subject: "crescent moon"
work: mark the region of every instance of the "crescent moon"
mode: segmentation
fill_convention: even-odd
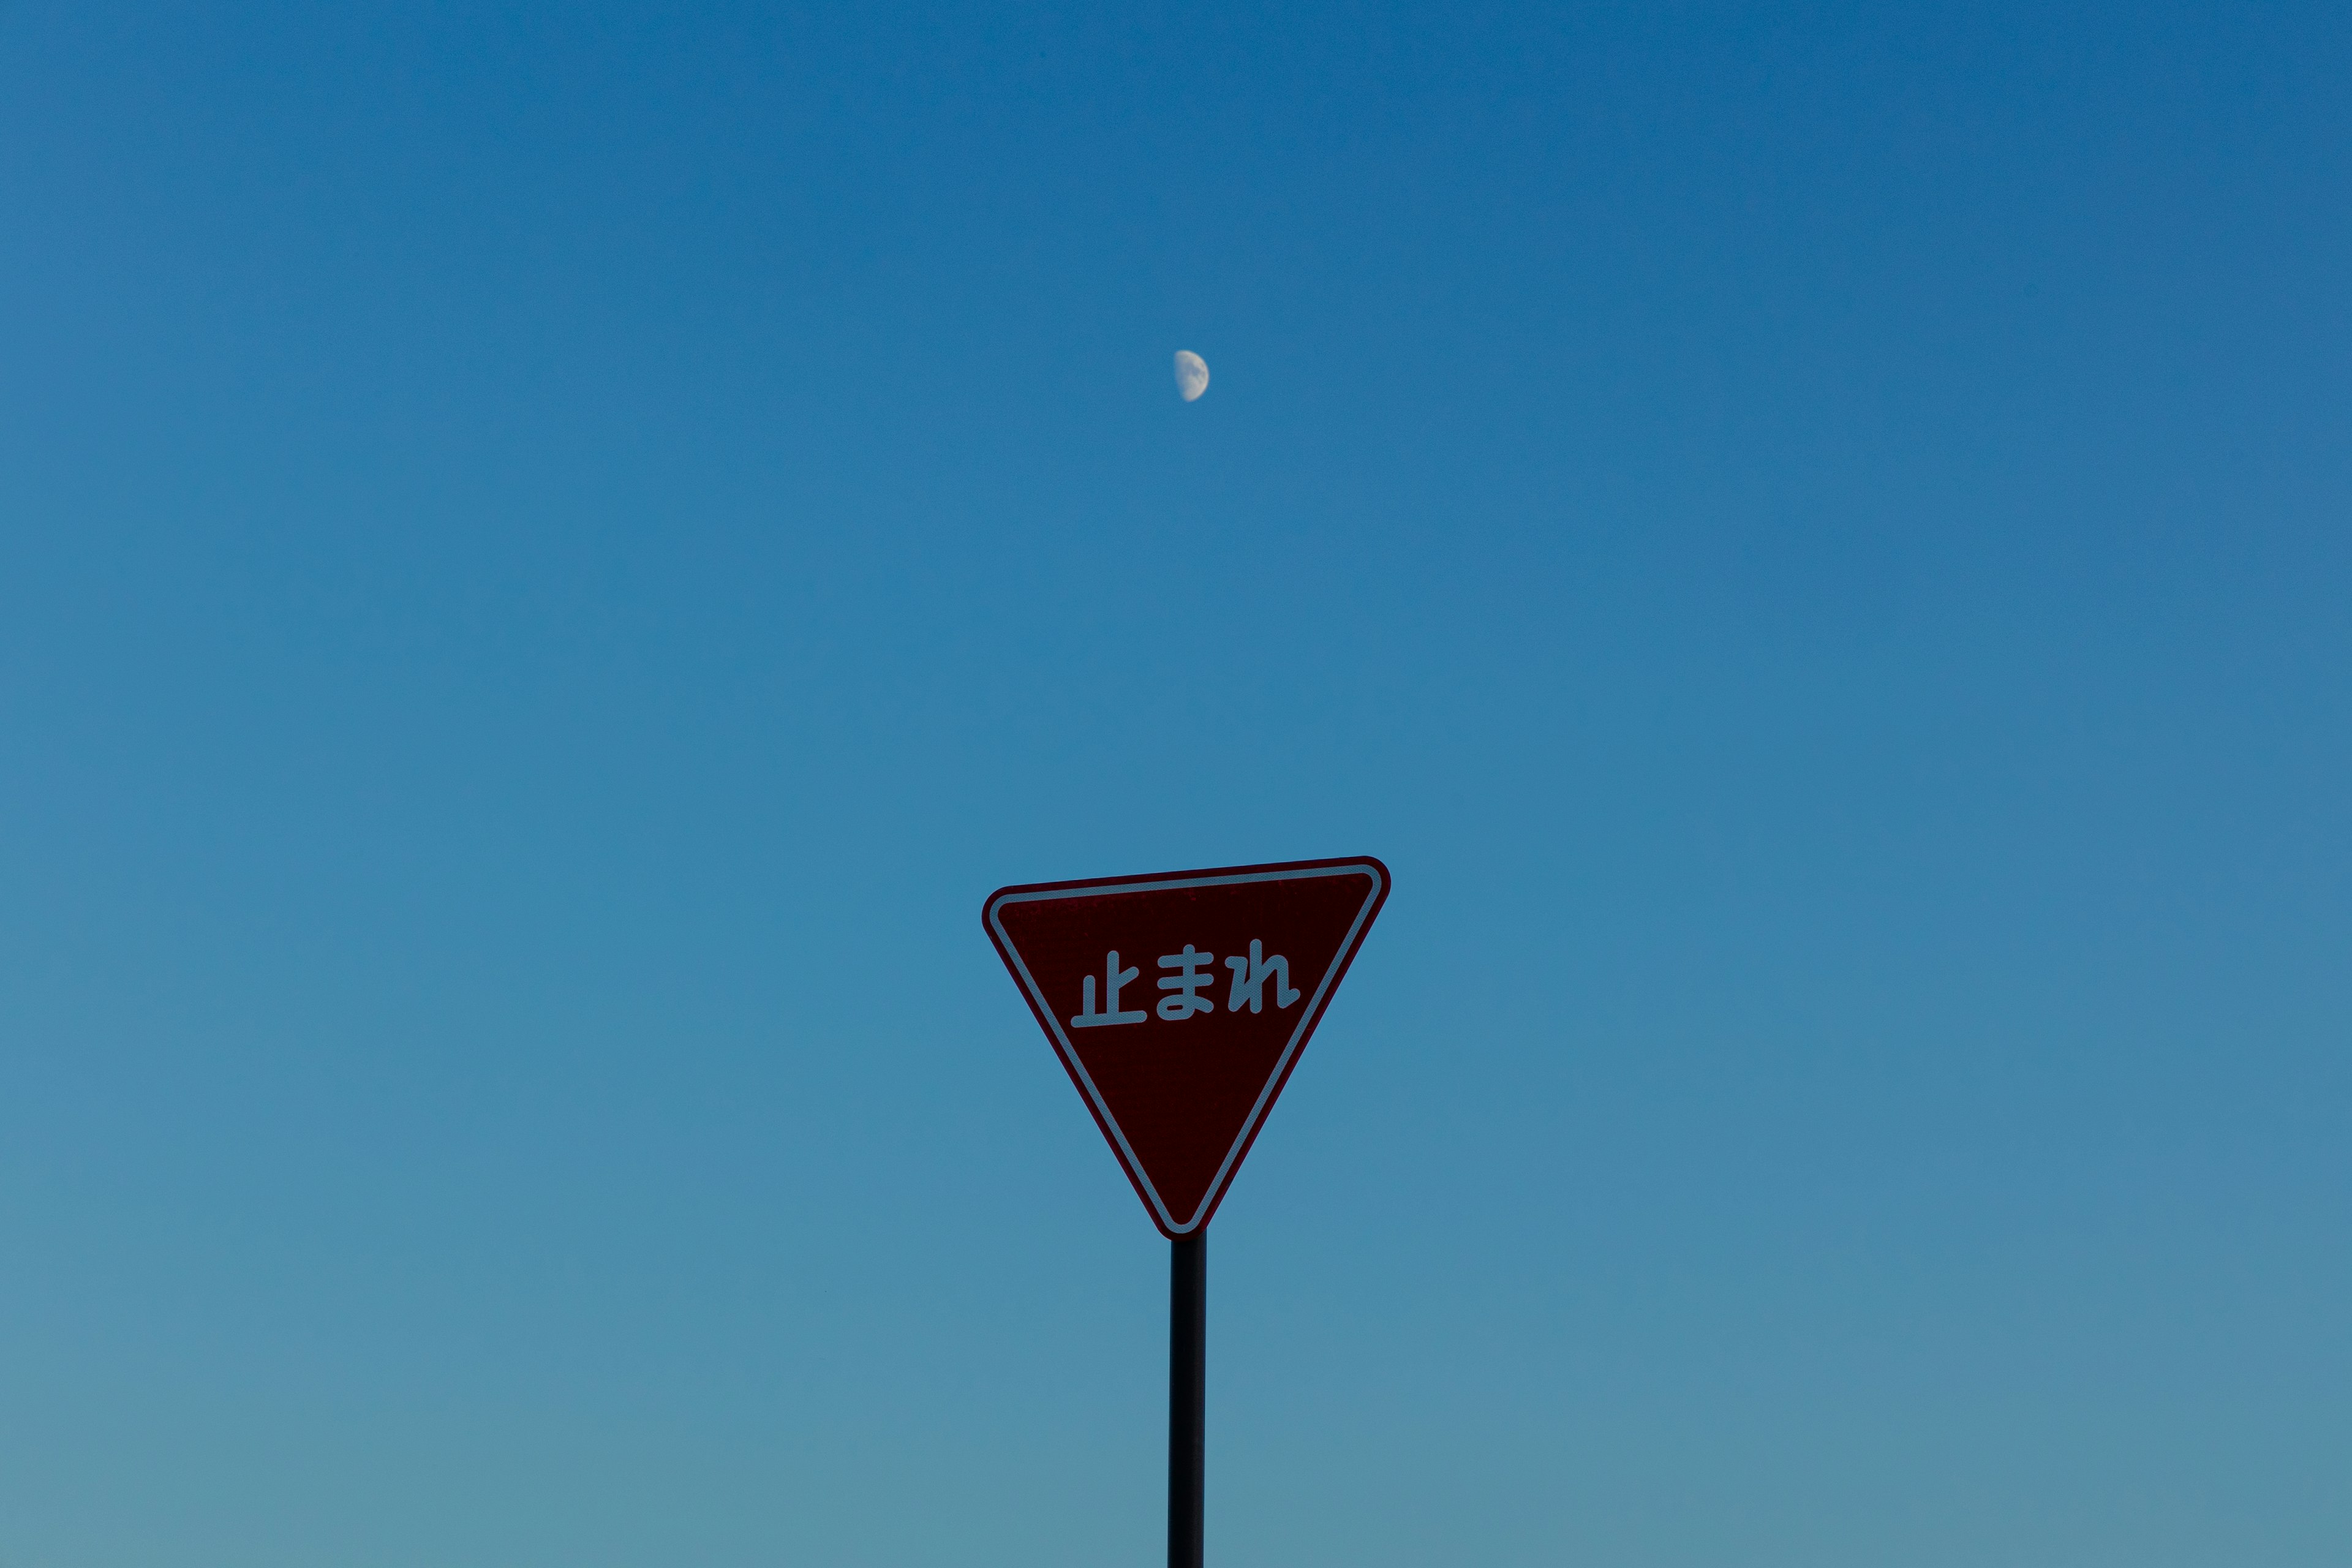
[[[1174,375],[1180,395],[1187,404],[1198,400],[1207,388],[1211,375],[1204,361],[1197,354],[1190,351],[1178,351],[1174,357]]]

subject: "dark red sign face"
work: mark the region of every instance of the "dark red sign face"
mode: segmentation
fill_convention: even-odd
[[[1378,859],[1361,858],[1008,887],[990,895],[982,917],[991,938],[1160,1229],[1173,1238],[1197,1230],[1210,1220],[1387,895],[1390,874]]]

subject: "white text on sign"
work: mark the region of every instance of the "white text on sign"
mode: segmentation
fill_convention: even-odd
[[[1215,955],[1187,944],[1181,953],[1161,955],[1156,963],[1164,973],[1156,984],[1164,993],[1156,1009],[1161,1019],[1177,1023],[1217,1009],[1214,1000],[1202,992],[1214,984]],[[1264,1012],[1265,983],[1272,978],[1276,1010],[1295,1005],[1302,994],[1291,984],[1289,966],[1284,955],[1265,956],[1262,940],[1252,939],[1247,956],[1229,955],[1223,962],[1233,976],[1225,1004],[1228,1012]],[[1082,1012],[1067,1020],[1073,1028],[1144,1023],[1151,1015],[1142,1008],[1119,1009],[1119,992],[1140,973],[1137,966],[1121,967],[1118,950],[1107,952],[1100,989],[1091,973],[1082,979]]]

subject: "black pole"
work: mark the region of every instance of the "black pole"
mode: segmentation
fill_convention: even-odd
[[[1203,1568],[1203,1434],[1205,1379],[1205,1226],[1173,1241],[1171,1271],[1168,1551],[1169,1568]]]

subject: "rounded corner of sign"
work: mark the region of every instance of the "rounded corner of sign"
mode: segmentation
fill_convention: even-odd
[[[1193,1215],[1180,1226],[1171,1218],[1160,1219],[1160,1228],[1173,1239],[1196,1235],[1205,1230],[1224,1196],[1224,1187],[1221,1185],[1202,1200]]]
[[[1128,1173],[1155,1228],[1171,1240],[1181,1239],[1198,1231],[1206,1224],[1207,1211],[1214,1205],[1207,1203],[1189,1220],[1179,1224],[1155,1189],[1139,1169],[1129,1165]],[[1122,1164],[1128,1163],[1123,1154]]]

